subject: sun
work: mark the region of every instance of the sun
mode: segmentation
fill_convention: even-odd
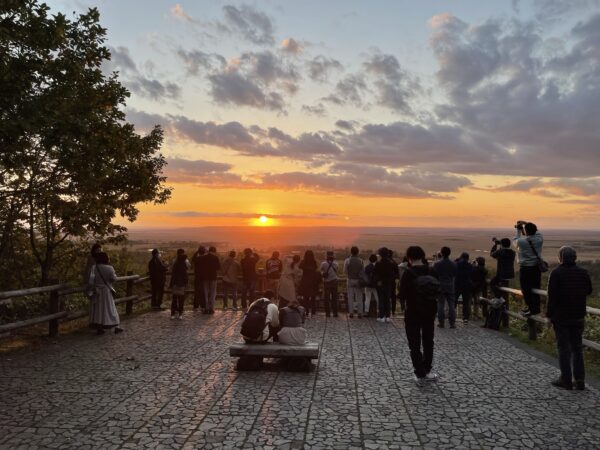
[[[268,223],[269,219],[267,216],[263,215],[259,217],[259,222],[264,225]]]

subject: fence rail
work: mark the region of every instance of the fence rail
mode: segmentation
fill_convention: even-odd
[[[508,327],[508,318],[510,317],[527,322],[529,339],[532,340],[537,340],[537,324],[549,325],[550,321],[545,317],[537,315],[527,317],[520,314],[509,309],[510,299],[509,294],[518,297],[523,297],[522,291],[517,289],[504,287],[497,288],[505,293],[504,298],[506,302],[506,308],[505,312],[504,325]],[[595,342],[587,339],[583,339],[582,342],[585,347],[598,351],[600,351],[600,343]],[[587,314],[594,316],[600,316],[600,309],[588,306],[586,309]],[[539,295],[547,298],[548,294],[546,290],[538,289],[533,289],[532,292]],[[490,303],[490,299],[481,297],[480,300],[484,301],[486,305]]]

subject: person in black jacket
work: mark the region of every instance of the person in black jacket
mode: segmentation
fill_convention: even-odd
[[[206,305],[204,312],[206,314],[214,314],[214,306],[216,298],[217,278],[217,274],[221,267],[220,261],[216,253],[216,248],[211,245],[207,254],[205,254],[201,261],[202,271],[204,297]]]
[[[206,309],[206,299],[204,293],[204,257],[206,254],[206,248],[203,246],[199,246],[198,249],[192,258],[192,264],[194,272],[194,290],[193,307],[194,311],[198,311],[199,308]]]
[[[514,279],[515,275],[514,264],[516,256],[516,252],[511,247],[511,241],[507,237],[500,240],[494,238],[494,244],[490,251],[490,256],[497,260],[496,274],[490,281],[490,287],[495,298],[505,297],[499,287],[508,287],[509,283],[509,280]]]
[[[162,310],[162,302],[166,280],[167,267],[160,258],[160,253],[158,249],[152,249],[152,257],[148,264],[148,270],[151,286],[151,306],[153,310]]]
[[[564,246],[559,250],[559,257],[560,265],[551,272],[548,285],[548,295],[547,316],[550,320],[555,331],[561,377],[551,383],[557,387],[570,390],[573,388],[573,375],[575,380],[575,387],[579,390],[585,389],[585,375],[582,340],[586,310],[586,297],[592,293],[592,285],[590,277],[586,270],[576,265],[576,252],[572,247]]]
[[[187,272],[190,268],[190,264],[184,249],[178,249],[176,259],[171,269],[170,287],[172,292],[171,315],[171,319],[182,319],[184,310],[185,292],[188,281],[188,276]]]
[[[411,245],[406,252],[409,263],[401,279],[400,293],[406,302],[405,319],[405,328],[417,385],[422,386],[428,381],[436,381],[438,377],[432,370],[434,343],[434,325],[437,308],[437,298],[439,294],[439,283],[433,276],[433,272],[425,259],[425,253],[421,247]],[[417,281],[425,277],[432,280],[437,286],[437,292],[433,292],[430,298],[425,298],[422,291],[418,288]],[[421,352],[421,345],[424,350]]]
[[[375,265],[373,274],[376,282],[379,302],[379,308],[377,321],[382,322],[391,322],[391,298],[395,290],[395,281],[397,277],[398,268],[396,263],[390,260],[390,251],[385,247],[378,249],[379,260]]]
[[[464,251],[456,261],[457,272],[455,280],[456,298],[462,297],[462,310],[463,324],[467,325],[471,314],[472,290],[472,275],[473,267],[469,261],[469,254]]]

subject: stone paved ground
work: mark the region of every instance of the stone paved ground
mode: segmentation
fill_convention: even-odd
[[[515,347],[495,333],[471,325],[465,328],[436,330],[435,367],[442,377],[438,383],[420,389],[414,385],[402,321],[384,325],[371,319],[312,319],[308,326],[311,339],[321,343],[322,352],[316,368],[312,373],[281,373],[274,364],[261,373],[237,372],[227,350],[229,344],[238,341],[240,313],[226,312],[211,316],[188,314],[183,321],[170,321],[166,313],[149,313],[126,322],[126,332],[119,335],[65,337],[39,351],[0,356],[0,448],[201,448],[366,449],[389,448],[600,448],[600,393],[596,390],[566,392],[553,389],[547,382],[556,375],[556,368]]]

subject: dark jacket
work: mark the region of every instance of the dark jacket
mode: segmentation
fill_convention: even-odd
[[[322,280],[322,274],[317,270],[317,261],[310,261],[302,260],[299,265],[299,267],[302,271],[302,275],[299,288],[299,293],[304,296],[314,296],[318,294],[320,288],[320,284]]]
[[[494,245],[490,252],[490,256],[497,260],[497,270],[496,277],[500,279],[512,279],[515,277],[514,264],[516,256],[516,252],[510,248],[503,248],[497,249],[498,245]]]
[[[203,256],[203,280],[213,281],[217,279],[217,274],[221,267],[220,260],[215,254],[211,253],[207,253],[207,254]]]
[[[294,328],[303,326],[305,314],[304,313],[304,308],[301,306],[296,307],[292,307],[288,306],[283,308],[279,310],[279,325],[281,328],[286,327],[292,327]]]
[[[259,260],[258,255],[254,254],[250,256],[244,256],[241,261],[242,272],[242,276],[244,280],[256,280],[257,278],[256,266]]]
[[[465,290],[470,290],[472,287],[471,275],[472,273],[473,267],[469,261],[462,259],[456,262],[457,269],[457,273],[455,281],[455,287],[457,294]]]
[[[374,270],[375,264],[371,262],[365,267],[365,274],[368,280],[367,286],[365,287],[372,288],[376,288],[376,282],[374,278]]]
[[[148,264],[148,271],[150,278],[151,284],[156,285],[164,285],[166,278],[167,268],[161,260],[157,257],[152,257]]]
[[[434,263],[432,274],[439,280],[440,284],[440,289],[442,293],[449,294],[454,294],[455,290],[455,280],[457,273],[457,268],[456,263],[448,258],[444,258]]]
[[[426,305],[419,296],[417,292],[416,279],[420,276],[429,275],[434,275],[433,270],[427,265],[419,265],[417,266],[409,266],[404,272],[401,280],[399,292],[401,297],[401,301],[404,301],[406,306],[405,313],[405,317],[408,321],[412,318],[420,318],[433,320],[437,311],[437,302],[432,302]]]
[[[177,286],[187,286],[188,281],[187,266],[186,262],[187,258],[186,254],[181,256],[178,256],[172,268],[172,273],[170,283],[170,287]]]
[[[197,251],[192,258],[192,265],[194,270],[195,280],[197,282],[206,279],[206,274],[205,257],[208,255],[205,253],[200,255]]]
[[[560,322],[564,323],[584,319],[586,312],[586,297],[592,293],[592,285],[590,277],[588,273],[585,269],[579,267],[574,263],[569,264],[562,264],[553,270],[550,275],[548,286],[548,294],[547,317],[554,322]]]
[[[475,265],[472,270],[471,276],[472,286],[474,290],[481,292],[485,291],[487,287],[487,279],[488,271],[485,266]]]
[[[397,277],[398,267],[396,263],[387,258],[383,258],[375,264],[373,276],[377,286],[389,285],[393,285],[394,281]]]

